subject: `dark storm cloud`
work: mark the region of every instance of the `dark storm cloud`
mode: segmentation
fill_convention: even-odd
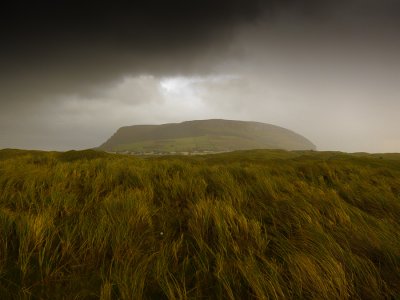
[[[329,1],[305,0],[301,1],[279,0],[201,0],[185,1],[172,0],[168,1],[143,1],[136,5],[131,1],[16,1],[12,7],[2,7],[1,12],[0,86],[1,94],[1,101],[24,101],[42,96],[60,93],[78,93],[88,91],[95,85],[106,84],[127,74],[147,74],[198,73],[206,72],[217,62],[225,58],[232,37],[238,26],[265,18],[273,20],[275,16],[287,11],[294,15],[323,22],[327,17],[342,18],[347,9],[363,16],[376,15],[388,23],[392,13],[397,16],[393,8],[395,1]]]
[[[1,21],[1,43],[0,58],[2,99],[22,100],[29,95],[65,92],[78,92],[82,89],[89,88],[94,84],[105,83],[128,73],[202,72],[210,66],[197,60],[205,55],[211,61],[218,56],[220,51],[231,37],[233,27],[240,23],[256,19],[262,9],[261,1],[222,1],[148,1],[146,5],[129,2],[103,1],[39,1],[19,2],[9,9],[2,9]]]
[[[397,16],[393,8],[394,2],[385,0],[381,1],[303,1],[277,0],[273,1],[251,0],[201,0],[185,1],[171,0],[169,1],[148,1],[144,4],[132,4],[133,1],[122,2],[112,1],[18,1],[9,8],[3,7],[1,15],[0,86],[2,101],[32,100],[38,95],[88,91],[93,85],[104,84],[128,74],[202,73],[206,71],[218,61],[224,58],[235,28],[243,23],[257,21],[262,17],[273,19],[276,14],[287,11],[302,17],[322,20],[328,16],[339,12],[339,18],[343,17],[343,11],[350,9],[363,16],[375,13],[388,23],[392,13]]]

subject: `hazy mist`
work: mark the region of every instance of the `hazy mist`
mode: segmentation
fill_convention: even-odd
[[[139,7],[121,3],[89,2],[84,6],[77,1],[43,2],[36,4],[22,2],[2,12],[2,44],[0,52],[0,148],[19,148],[64,150],[100,146],[118,127],[136,124],[157,124],[197,119],[217,118],[258,121],[286,127],[310,139],[321,150],[381,152],[400,152],[400,59],[400,6],[396,0],[332,1],[207,1],[170,1]]]

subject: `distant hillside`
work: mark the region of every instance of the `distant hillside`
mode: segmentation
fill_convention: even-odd
[[[160,152],[164,153],[185,152],[217,152],[254,149],[273,149],[296,150],[315,150],[316,146],[304,137],[294,132],[284,128],[264,123],[216,119],[204,120],[188,121],[180,123],[174,123],[159,125],[138,125],[123,127],[117,130],[115,134],[98,148],[102,150],[120,152],[127,151],[138,153]]]

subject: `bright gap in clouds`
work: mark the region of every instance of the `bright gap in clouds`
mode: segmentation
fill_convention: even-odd
[[[160,80],[160,84],[163,89],[168,92],[174,93],[178,93],[186,89],[193,88],[194,85],[201,83],[213,83],[224,82],[235,79],[240,77],[236,75],[212,75],[208,76],[199,77],[201,76],[187,77],[180,76],[174,77],[167,77]]]
[[[201,76],[187,77],[180,76],[174,77],[167,77],[160,80],[161,93],[165,101],[165,105],[168,107],[175,107],[183,113],[183,116],[197,115],[206,117],[211,114],[208,104],[204,102],[202,95],[207,84],[222,84],[239,77],[235,75],[212,75],[200,77]]]
[[[165,101],[165,105],[168,107],[174,107],[185,110],[195,110],[199,111],[205,109],[201,98],[196,90],[196,78],[178,77],[174,77],[170,78],[167,78],[160,80],[160,91]]]

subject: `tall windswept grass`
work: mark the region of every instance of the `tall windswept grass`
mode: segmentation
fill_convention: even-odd
[[[304,299],[400,299],[400,155],[351,155],[340,153],[267,151],[246,151],[198,157],[164,157],[142,158],[91,151],[72,151],[63,153],[2,150],[0,154],[0,299]]]

